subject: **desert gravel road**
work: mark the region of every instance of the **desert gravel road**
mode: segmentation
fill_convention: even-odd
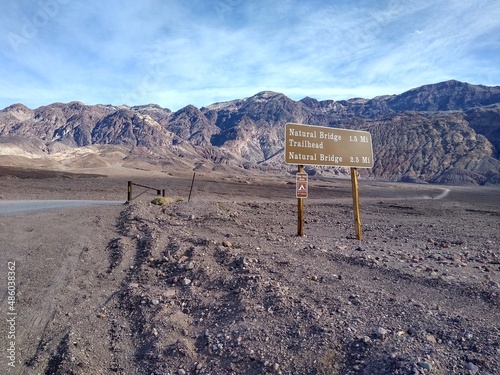
[[[116,205],[123,204],[123,201],[111,201],[89,200],[6,200],[4,201],[0,201],[0,216],[5,216],[21,214],[33,212],[42,211],[49,209],[83,207],[101,205]]]

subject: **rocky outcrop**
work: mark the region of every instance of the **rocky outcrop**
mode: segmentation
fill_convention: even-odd
[[[419,111],[435,111],[466,110],[480,106],[484,106],[500,102],[500,87],[491,87],[479,85],[472,85],[467,83],[451,80],[442,83],[427,85],[416,88],[399,95],[396,95],[387,100],[388,107],[395,112],[399,112],[408,110]]]
[[[483,185],[487,180],[485,176],[483,175],[466,170],[457,168],[450,168],[437,176],[430,181],[434,183],[449,185]]]
[[[408,112],[382,120],[377,120],[366,125],[372,135],[375,163],[371,172],[373,176],[397,180],[409,175],[413,175],[420,180],[429,181],[445,170],[452,168],[457,168],[465,170],[472,170],[478,167],[482,160],[492,155],[492,144],[483,136],[478,134],[470,128],[462,113],[448,113],[432,114],[417,112]]]
[[[474,129],[477,133],[482,134],[491,142],[494,147],[493,157],[500,158],[500,103],[488,106],[475,108],[466,112],[466,118],[469,123],[470,127]]]
[[[130,146],[140,146],[147,147],[166,146],[170,145],[174,136],[149,116],[134,112],[128,109],[121,109],[109,115],[98,121],[92,131],[91,135],[93,144],[110,144]]]
[[[167,129],[179,136],[179,137],[188,141],[195,145],[202,146],[207,146],[211,144],[210,139],[214,133],[218,132],[218,129],[197,107],[190,105],[173,114],[165,125]]]
[[[0,136],[6,136],[13,135],[22,137],[39,139],[47,143],[58,141],[74,146],[85,146],[92,142],[90,135],[91,131],[99,120],[112,112],[116,111],[116,107],[99,105],[93,106],[87,106],[79,102],[72,102],[67,104],[57,103],[42,107],[32,110],[20,104],[16,104],[6,108],[0,112]]]

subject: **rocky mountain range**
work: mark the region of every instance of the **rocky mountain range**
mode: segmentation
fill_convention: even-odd
[[[283,162],[284,125],[289,122],[369,131],[372,135],[375,165],[372,169],[362,171],[364,176],[409,182],[459,184],[500,184],[500,86],[490,87],[455,81],[448,81],[419,87],[398,95],[389,95],[368,99],[356,98],[340,101],[326,100],[320,101],[307,97],[297,102],[280,93],[265,91],[248,98],[213,104],[200,108],[190,105],[175,112],[154,104],[139,106],[86,105],[80,102],[56,103],[32,110],[21,104],[14,104],[0,111],[0,164],[5,156],[36,159],[80,149],[80,154],[97,147],[101,156],[114,150],[116,161],[141,157],[165,167],[179,165],[187,169],[212,163],[265,171],[296,171]],[[342,169],[331,167],[309,167],[309,174],[335,175],[342,173]]]

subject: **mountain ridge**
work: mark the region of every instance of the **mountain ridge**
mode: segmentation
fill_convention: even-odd
[[[135,106],[89,105],[80,102],[58,103],[31,109],[20,103],[11,105],[0,111],[0,156],[6,137],[18,137],[41,140],[50,149],[56,142],[72,148],[93,145],[117,145],[126,147],[161,148],[173,150],[180,144],[186,149],[183,157],[233,165],[237,168],[255,168],[287,171],[287,167],[279,156],[283,149],[284,135],[284,124],[288,122],[371,131],[374,144],[374,157],[377,162],[372,170],[362,172],[366,177],[408,180],[409,176],[420,181],[439,181],[439,176],[448,170],[465,171],[479,174],[476,184],[495,183],[499,180],[500,170],[497,166],[500,147],[500,86],[482,86],[453,80],[418,87],[397,95],[383,95],[371,99],[355,98],[339,101],[315,99],[308,97],[295,101],[278,92],[262,91],[250,97],[212,104],[199,108],[189,104],[175,112],[155,104]],[[336,169],[319,167],[311,169],[320,174],[337,174]],[[446,179],[449,184],[453,179],[448,171]],[[456,177],[457,183],[464,179]],[[456,176],[465,176],[460,171]]]

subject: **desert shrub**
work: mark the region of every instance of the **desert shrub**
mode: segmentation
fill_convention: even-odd
[[[153,204],[161,206],[170,204],[174,202],[178,202],[183,201],[183,199],[179,197],[158,197],[154,199],[150,202]]]

